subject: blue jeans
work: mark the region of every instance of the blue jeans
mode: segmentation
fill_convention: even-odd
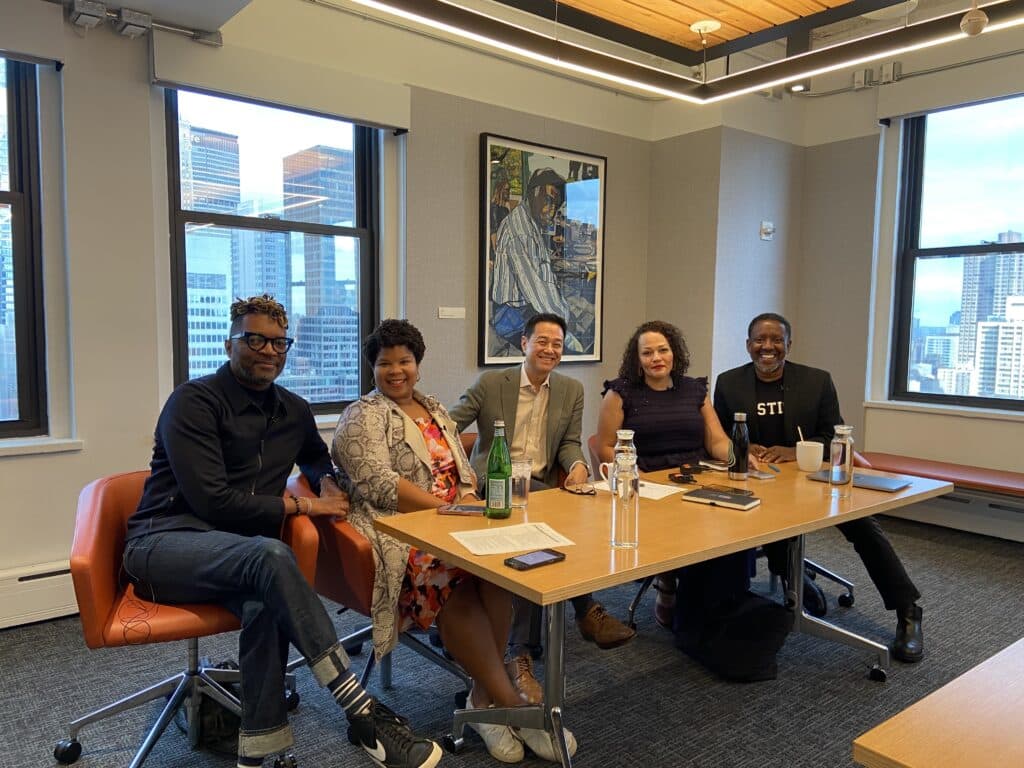
[[[292,550],[280,540],[256,536],[249,537],[226,532],[182,530],[149,534],[127,542],[123,559],[125,571],[134,584],[138,595],[157,603],[217,603],[237,615],[242,625],[239,641],[242,713],[238,755],[257,758],[285,750],[294,742],[287,721],[285,694],[285,671],[289,642],[307,659],[321,686],[329,683],[351,665],[338,641],[336,631],[322,603],[299,569]]]

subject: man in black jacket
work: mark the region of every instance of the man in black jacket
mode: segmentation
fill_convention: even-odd
[[[735,412],[746,412],[752,453],[763,462],[786,462],[795,460],[795,445],[799,438],[798,426],[806,440],[822,442],[827,447],[834,434],[834,426],[843,423],[835,388],[828,372],[786,361],[792,342],[790,323],[780,315],[767,312],[754,318],[749,325],[746,346],[752,362],[721,374],[715,383],[714,406],[723,427],[730,432]],[[915,604],[920,595],[875,518],[868,517],[836,525],[842,533],[854,546],[882,597],[886,608],[897,613],[897,627],[892,649],[896,658],[910,663],[923,659],[922,608]],[[786,573],[788,541],[782,541],[764,546],[771,572],[778,574]],[[824,613],[824,596],[816,586],[805,582],[805,600],[811,607],[818,602],[820,613]]]
[[[306,400],[273,383],[283,370],[291,339],[284,335],[288,325],[284,307],[267,295],[236,301],[231,307],[231,336],[224,342],[229,361],[215,373],[178,386],[165,404],[157,425],[150,471],[139,507],[129,520],[123,565],[138,594],[164,604],[207,602],[222,605],[237,615],[242,625],[239,641],[242,713],[237,765],[241,768],[261,767],[264,756],[283,753],[293,742],[287,721],[284,682],[288,645],[293,644],[306,659],[319,684],[328,688],[349,719],[349,741],[362,747],[376,765],[388,768],[433,768],[442,756],[438,744],[414,736],[404,720],[371,698],[355,679],[332,622],[314,590],[303,577],[292,552],[278,537],[286,515],[346,517],[349,501],[335,483],[330,458]],[[321,496],[314,498],[281,497],[295,463]]]

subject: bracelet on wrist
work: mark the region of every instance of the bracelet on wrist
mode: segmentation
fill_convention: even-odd
[[[302,510],[299,498],[293,494],[288,495],[294,504],[295,509],[294,514],[297,515],[302,515]]]

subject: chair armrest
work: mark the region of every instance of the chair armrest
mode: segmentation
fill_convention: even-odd
[[[319,544],[319,534],[313,520],[307,516],[290,515],[286,517],[282,532],[282,540],[293,550],[300,570],[310,585],[315,583]]]

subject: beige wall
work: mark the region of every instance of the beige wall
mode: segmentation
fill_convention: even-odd
[[[647,313],[641,320],[658,319],[670,322],[680,327],[684,334],[691,354],[690,372],[696,376],[708,376],[710,371],[713,319],[715,312],[715,282],[716,236],[719,218],[719,193],[722,128],[710,128],[699,132],[655,142],[652,147],[650,167],[650,209],[647,221],[650,237],[646,290]],[[619,357],[627,339],[628,333],[619,342]]]
[[[719,196],[721,213],[718,227],[712,369],[715,374],[749,361],[744,345],[748,323],[753,316],[763,311],[790,312],[795,298],[793,282],[794,268],[800,252],[804,149],[787,143],[727,127],[723,132],[721,187]],[[759,238],[761,221],[771,221],[776,228],[772,241]]]

